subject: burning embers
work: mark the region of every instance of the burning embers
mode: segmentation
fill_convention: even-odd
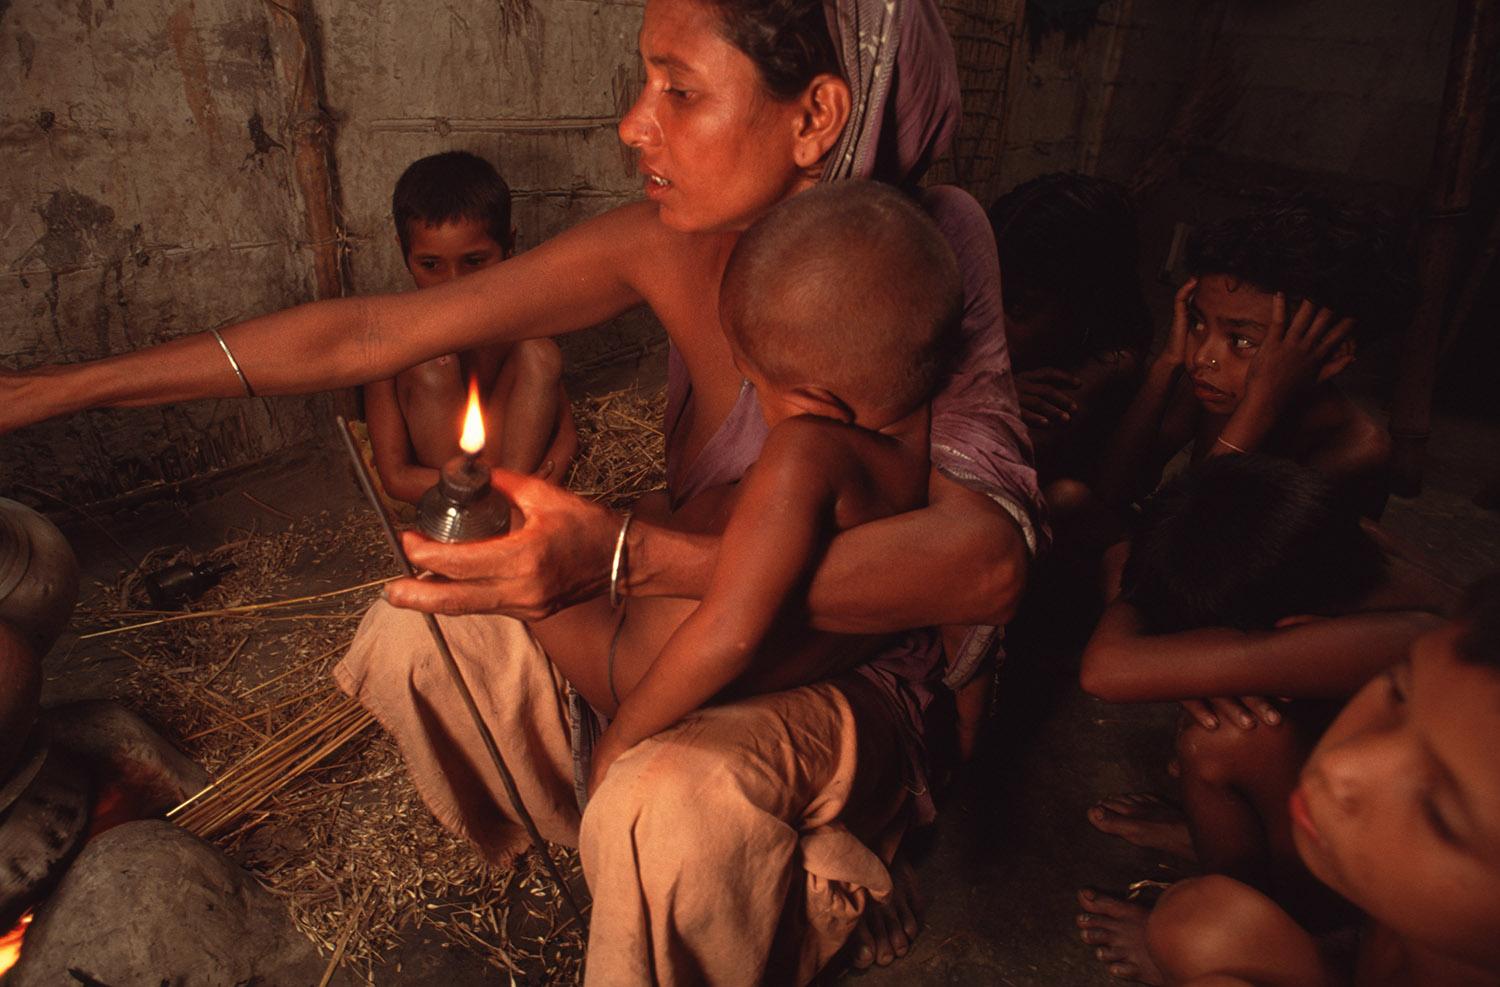
[[[26,912],[12,930],[0,937],[0,978],[19,960],[22,942],[33,917],[32,912]]]
[[[9,928],[53,885],[82,843],[89,822],[92,797],[89,775],[67,753],[54,748],[46,739],[36,735],[7,783],[9,804],[4,805],[0,819],[0,928]]]
[[[0,786],[0,929],[11,929],[0,941],[0,974],[18,962],[34,910],[44,902],[90,839],[122,823],[157,815],[182,792],[200,786],[207,778],[134,715],[107,700],[75,703],[44,712]]]

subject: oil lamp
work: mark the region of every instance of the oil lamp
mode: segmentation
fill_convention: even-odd
[[[502,494],[491,487],[489,469],[477,460],[486,440],[480,405],[477,378],[470,378],[468,402],[460,439],[461,454],[448,461],[440,471],[438,482],[423,495],[418,507],[418,529],[433,540],[449,543],[477,540],[504,534],[509,528],[510,503]]]

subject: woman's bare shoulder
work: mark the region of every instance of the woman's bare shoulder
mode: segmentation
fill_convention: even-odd
[[[593,235],[607,235],[630,256],[641,258],[658,258],[665,254],[677,253],[701,250],[707,238],[704,234],[687,233],[672,229],[661,221],[658,206],[648,201],[638,201],[619,206],[581,224],[578,229],[588,229]]]

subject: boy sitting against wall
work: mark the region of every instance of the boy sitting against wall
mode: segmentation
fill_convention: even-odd
[[[483,454],[488,464],[526,473],[538,472],[560,483],[577,448],[577,435],[561,380],[562,358],[555,341],[537,338],[510,345],[484,347],[438,357],[364,387],[365,409],[374,463],[383,490],[396,501],[413,504],[436,482],[440,466],[459,453],[458,440],[470,378],[477,380],[488,440]],[[511,255],[514,239],[509,188],[490,163],[468,152],[454,151],[425,157],[411,164],[398,180],[393,194],[392,213],[403,258],[418,290],[435,286],[500,263]]]
[[[1330,484],[1316,472],[1273,457],[1232,455],[1205,461],[1168,484],[1146,502],[1120,578],[1120,595],[1109,605],[1083,657],[1082,682],[1087,691],[1110,702],[1183,701],[1196,715],[1186,715],[1176,744],[1184,808],[1181,814],[1153,796],[1131,795],[1107,799],[1089,812],[1095,826],[1133,842],[1197,860],[1205,872],[1225,874],[1263,889],[1311,925],[1327,923],[1341,911],[1297,861],[1286,804],[1305,759],[1343,702],[1371,678],[1401,659],[1414,638],[1438,622],[1431,612],[1452,599],[1451,589],[1387,535],[1340,506]],[[1087,910],[1128,907],[1095,893],[1082,899]],[[1210,709],[1203,696],[1241,696]]]
[[[1352,940],[1317,936],[1278,903],[1251,886],[1218,874],[1181,882],[1168,889],[1151,911],[1121,903],[1090,909],[1081,925],[1115,975],[1147,983],[1201,987],[1459,987],[1494,984],[1500,974],[1500,777],[1493,754],[1500,744],[1500,578],[1493,576],[1473,588],[1456,621],[1418,638],[1408,656],[1371,681],[1344,707],[1303,766],[1286,803],[1297,856],[1318,881],[1359,910]]]
[[[1148,365],[1145,380],[1124,417],[1102,467],[1102,490],[1107,501],[1122,507],[1156,487],[1169,460],[1190,444],[1192,461],[1233,452],[1264,452],[1315,468],[1331,479],[1340,498],[1368,517],[1379,517],[1387,495],[1390,442],[1383,428],[1342,393],[1334,378],[1355,359],[1357,345],[1404,325],[1412,312],[1413,284],[1409,258],[1385,223],[1351,208],[1309,200],[1271,202],[1249,214],[1205,227],[1189,243],[1186,260],[1191,277],[1176,294],[1173,324],[1165,348]]]

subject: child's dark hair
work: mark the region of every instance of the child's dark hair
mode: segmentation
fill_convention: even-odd
[[[1467,590],[1456,617],[1464,629],[1457,645],[1458,652],[1470,662],[1500,669],[1500,572],[1496,572],[1478,581]]]
[[[410,253],[410,225],[413,221],[436,225],[467,219],[484,224],[491,238],[507,252],[512,249],[511,200],[509,186],[489,162],[469,152],[451,151],[422,158],[411,164],[398,179],[392,198],[392,214],[404,257]]]
[[[1123,186],[1105,179],[1070,173],[1052,173],[1030,180],[995,201],[988,213],[997,241],[1006,313],[1020,319],[1042,299],[1054,299],[1068,314],[1073,332],[1055,342],[1056,350],[1048,357],[1065,365],[1075,365],[1093,353],[1121,349],[1143,353],[1150,345],[1153,327],[1137,271],[1139,251],[1136,213]]]
[[[1374,338],[1403,329],[1414,313],[1417,299],[1415,263],[1404,230],[1386,213],[1305,195],[1268,202],[1246,214],[1199,228],[1188,243],[1184,257],[1190,276],[1221,274],[1268,292],[1283,292],[1287,296],[1289,314],[1304,298],[1357,320],[1355,331],[1360,339]]]
[[[1207,459],[1162,488],[1145,503],[1122,575],[1122,596],[1140,611],[1149,633],[1166,633],[1200,627],[1225,626],[1244,630],[1267,629],[1288,615],[1342,613],[1369,593],[1384,576],[1384,556],[1353,513],[1340,509],[1331,487],[1318,473],[1286,460],[1266,456],[1236,454]]]

